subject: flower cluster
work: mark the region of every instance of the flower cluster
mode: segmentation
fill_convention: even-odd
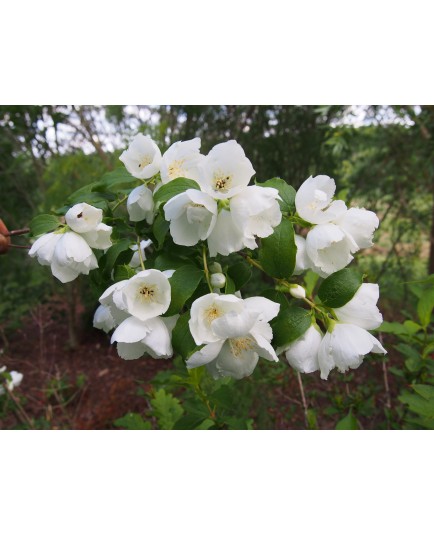
[[[112,343],[117,341],[117,350],[120,357],[129,360],[138,358],[147,353],[154,358],[170,358],[173,354],[171,342],[171,332],[177,320],[177,316],[159,317],[168,310],[171,299],[171,288],[168,280],[174,271],[162,272],[158,270],[151,269],[140,272],[128,280],[123,280],[109,287],[100,298],[100,305],[94,315],[94,327],[103,330],[107,333],[116,327],[111,339]]]
[[[170,358],[176,352],[182,355],[189,370],[204,365],[214,378],[227,376],[239,379],[252,374],[260,358],[277,363],[279,354],[285,354],[288,363],[299,372],[309,373],[319,371],[324,380],[335,367],[341,372],[358,367],[368,353],[386,353],[381,344],[369,331],[377,328],[383,321],[377,306],[379,286],[362,282],[362,277],[345,268],[358,250],[372,246],[373,234],[380,222],[374,212],[360,208],[348,208],[342,200],[334,199],[336,185],[332,178],[322,175],[308,178],[297,191],[281,179],[274,179],[266,184],[249,184],[256,171],[235,139],[215,145],[207,155],[200,154],[200,138],[175,143],[163,154],[151,137],[137,134],[120,158],[126,168],[131,187],[121,192],[125,196],[111,206],[110,222],[120,222],[112,213],[125,201],[129,222],[121,227],[128,238],[117,250],[111,241],[112,228],[102,223],[103,211],[83,202],[69,209],[60,228],[37,239],[29,252],[43,264],[51,266],[52,273],[64,283],[99,267],[93,249],[110,250],[100,256],[102,277],[99,282],[100,305],[94,314],[94,327],[113,333],[111,339],[121,357],[128,360],[148,354],[154,358]],[[264,271],[274,283],[273,293],[243,299],[239,291],[249,278],[252,267]],[[322,278],[315,298],[313,288],[307,293],[299,274],[311,269]],[[238,262],[224,259],[232,253],[239,253]],[[117,265],[117,254],[128,252]]]
[[[49,265],[53,275],[63,283],[69,282],[77,278],[79,274],[89,274],[90,270],[98,268],[97,260],[91,248],[104,250],[109,248],[112,244],[111,239],[112,227],[102,223],[103,214],[102,210],[81,202],[69,209],[65,216],[66,225],[53,232],[43,235],[35,241],[29,252],[30,257],[36,257],[41,265]]]
[[[0,396],[5,394],[6,390],[11,391],[16,387],[18,387],[21,383],[23,378],[23,374],[16,371],[12,371],[8,372],[6,366],[2,366],[0,369]]]
[[[278,203],[279,195],[276,189],[248,185],[255,172],[241,146],[233,140],[218,144],[205,156],[200,153],[201,140],[197,138],[187,141],[174,143],[162,156],[158,147],[149,137],[138,134],[124,153],[120,157],[129,172],[135,177],[143,179],[151,178],[159,171],[163,185],[179,177],[192,179],[198,183],[200,189],[189,189],[175,196],[164,205],[165,219],[170,222],[170,233],[175,244],[186,246],[192,246],[207,239],[210,256],[225,255],[247,248],[257,249],[256,237],[268,237],[273,233],[273,229],[280,223],[282,216]],[[150,225],[154,218],[154,205],[152,191],[145,184],[133,189],[128,198],[127,207],[131,221],[147,221]]]
[[[373,245],[372,239],[374,231],[378,228],[379,222],[378,218],[374,212],[358,208],[348,208],[342,200],[332,200],[336,189],[335,181],[327,176],[320,175],[308,178],[299,189],[295,198],[295,204],[299,216],[309,223],[314,225],[307,234],[306,239],[300,236],[296,236],[297,254],[297,260],[296,273],[300,273],[304,270],[311,269],[322,277],[326,277],[348,265],[353,259],[353,254],[363,248],[367,248]]]

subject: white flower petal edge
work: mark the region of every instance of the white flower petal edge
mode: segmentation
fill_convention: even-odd
[[[332,331],[326,333],[320,345],[318,352],[318,360],[321,372],[321,379],[327,379],[331,370],[336,367],[341,372],[345,372],[350,368],[354,369],[359,367],[363,360],[365,355],[371,352],[384,354],[387,353],[378,340],[363,328],[350,324],[336,323]]]
[[[376,304],[379,298],[379,285],[370,283],[362,283],[362,284],[351,300],[342,307],[334,309],[335,314],[340,322],[356,325],[367,330],[375,329],[381,325],[383,318]]]
[[[226,210],[221,210],[218,214],[215,225],[208,238],[208,243],[209,253],[212,258],[219,254],[226,256],[230,255],[231,253],[239,251],[245,247],[249,247],[249,249],[254,249],[258,247],[254,239],[246,240],[244,234],[234,222],[230,211]]]
[[[295,243],[297,248],[296,259],[296,263],[294,271],[294,275],[298,275],[312,267],[312,262],[307,254],[306,247],[306,240],[301,236],[295,234]]]
[[[373,237],[374,231],[379,227],[379,220],[377,216],[374,212],[365,209],[355,208],[349,208],[341,217],[337,219],[335,223],[349,235],[350,235],[357,245],[359,249],[371,247],[373,244]]]
[[[64,283],[69,282],[77,278],[79,274],[89,274],[89,271],[98,267],[97,259],[84,238],[80,235],[73,232],[67,232],[62,234],[55,247],[51,265],[51,270],[54,276]]]
[[[354,241],[338,226],[333,224],[316,225],[312,230],[310,230],[306,238],[306,250],[311,262],[311,269],[320,275],[325,277],[347,266],[353,259],[352,253],[356,252],[358,248]]]
[[[103,211],[86,203],[79,203],[70,208],[65,215],[66,224],[71,228],[72,231],[79,233],[86,233],[95,230],[99,224],[101,224],[103,215]]]
[[[129,173],[134,177],[141,179],[146,179],[150,178],[159,172],[162,158],[160,150],[154,141],[148,136],[139,133],[132,140],[127,150],[124,151],[119,158],[124,164]]]
[[[161,181],[165,184],[179,177],[186,178],[198,181],[200,174],[199,166],[205,157],[200,154],[201,141],[198,137],[191,140],[175,142],[163,155],[161,165]]]
[[[311,223],[322,224],[331,222],[335,220],[346,211],[346,206],[344,202],[339,200],[332,201],[336,188],[335,181],[329,177],[324,175],[320,175],[315,177],[309,177],[300,187],[296,194],[295,203],[297,211],[300,217]]]
[[[127,208],[130,220],[134,222],[145,220],[148,224],[152,224],[154,217],[154,206],[153,195],[150,189],[144,185],[134,188],[129,195],[127,201]]]
[[[250,161],[245,155],[244,151],[240,145],[234,140],[229,141],[215,145],[206,157],[202,161],[200,167],[200,175],[199,182],[203,191],[205,191],[216,199],[228,199],[239,193],[246,188],[255,172]]]
[[[190,246],[197,244],[201,240],[206,240],[214,228],[216,223],[218,210],[216,201],[206,193],[198,190],[190,189],[171,198],[164,206],[165,219],[170,222],[170,233],[175,243],[179,245]]]
[[[139,268],[141,264],[140,261],[140,257],[137,244],[134,245],[130,247],[134,252],[133,256],[129,264],[132,268]],[[140,243],[140,247],[142,255],[143,260],[146,260],[146,249],[152,245],[152,240],[148,239],[149,240],[142,240]]]
[[[137,359],[146,353],[156,359],[160,358],[165,359],[172,357],[173,353],[171,342],[171,331],[166,323],[160,318],[152,318],[146,321],[142,321],[134,317],[129,317],[120,324],[113,334],[111,339],[111,343],[118,342],[117,348],[119,356],[125,359]]]
[[[41,265],[50,265],[52,261],[56,245],[62,236],[62,234],[58,234],[53,232],[41,236],[34,242],[28,254],[32,257],[36,257],[38,261]]]
[[[93,325],[96,329],[100,329],[107,333],[113,329],[116,325],[115,319],[113,317],[111,313],[110,307],[106,305],[101,305],[95,310],[93,321]]]
[[[311,373],[319,370],[318,353],[319,347],[323,337],[322,333],[316,325],[311,325],[304,334],[288,346],[286,347],[277,349],[277,354],[284,352],[289,365],[299,372],[306,373]]]
[[[248,186],[239,194],[231,198],[230,203],[230,211],[234,222],[240,229],[246,238],[254,240],[255,236],[263,238],[270,236],[273,232],[275,227],[279,225],[282,219],[282,215],[278,201],[279,197],[278,189],[258,186]]]
[[[101,223],[93,230],[82,234],[83,238],[87,241],[88,245],[92,248],[104,250],[110,248],[112,244],[111,238],[111,234],[113,229],[112,227],[102,223]]]

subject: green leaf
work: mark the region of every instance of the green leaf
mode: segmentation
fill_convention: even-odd
[[[116,190],[125,186],[133,186],[133,183],[139,183],[140,181],[129,173],[124,166],[122,166],[114,170],[103,175],[100,181],[96,183],[93,189],[98,189],[102,187],[109,190]]]
[[[434,399],[434,386],[421,384],[414,384],[410,386],[414,389],[414,391],[425,399],[427,400]]]
[[[276,278],[286,278],[291,276],[295,268],[296,250],[293,225],[288,220],[284,219],[274,230],[273,234],[266,238],[261,239],[261,246],[259,250],[259,260],[265,272],[269,275]]]
[[[159,249],[163,246],[165,238],[168,232],[170,223],[164,219],[164,217],[159,213],[156,217],[153,224],[152,229],[153,234],[156,239]]]
[[[309,311],[297,306],[291,306],[280,312],[276,319],[271,321],[271,325],[273,332],[273,346],[282,347],[291,343],[303,335],[312,324],[311,315]]]
[[[145,421],[140,414],[134,413],[129,413],[113,422],[115,426],[129,430],[148,430],[152,429],[150,422]]]
[[[359,426],[356,418],[352,412],[351,408],[347,416],[340,420],[336,425],[335,429],[338,430],[358,430]]]
[[[155,206],[166,202],[173,197],[189,189],[193,189],[200,190],[199,184],[195,181],[190,179],[182,178],[177,178],[162,186],[154,193],[154,200]]]
[[[173,430],[206,430],[215,425],[214,421],[208,418],[203,419],[203,416],[191,415],[185,415],[179,419],[174,426]]]
[[[239,290],[250,280],[252,273],[251,267],[245,262],[242,261],[233,265],[228,268],[228,274],[234,283],[235,287],[235,290]]]
[[[383,333],[389,333],[397,335],[412,335],[418,332],[422,327],[418,324],[412,321],[406,321],[402,324],[398,322],[384,322],[375,330]]]
[[[179,317],[175,326],[172,333],[172,343],[174,351],[185,359],[186,359],[199,348],[196,344],[190,332],[189,326],[190,314],[188,311]]]
[[[133,255],[133,250],[130,249],[131,241],[127,239],[123,239],[118,242],[112,245],[108,250],[104,256],[104,271],[106,275],[110,275],[119,256],[124,252],[128,252],[129,258],[127,262],[130,260]]]
[[[155,259],[154,268],[161,271],[171,269],[176,269],[186,265],[187,264],[192,262],[187,259],[173,255],[169,253],[163,253]]]
[[[295,200],[296,192],[294,188],[290,185],[286,183],[283,179],[279,178],[273,178],[263,183],[257,183],[257,186],[265,187],[269,187],[277,189],[281,198],[281,201],[279,201],[280,207],[282,212],[295,213]]]
[[[431,320],[431,317],[434,306],[434,289],[428,289],[422,294],[417,306],[417,312],[421,323],[424,328],[428,326]]]
[[[231,277],[227,276],[226,275],[225,294],[234,294],[234,293],[236,290],[235,284]]]
[[[38,236],[52,231],[58,228],[60,224],[59,219],[55,216],[47,214],[39,215],[32,219],[29,225],[32,236]]]
[[[434,398],[426,399],[417,394],[405,393],[398,397],[400,401],[409,406],[410,410],[422,416],[430,419],[434,419]]]
[[[115,194],[109,193],[89,191],[82,191],[80,190],[69,196],[67,200],[69,204],[73,205],[84,202],[89,204],[97,208],[104,210],[108,209],[108,202],[116,200]]]
[[[170,316],[179,313],[183,307],[185,303],[192,295],[198,286],[204,276],[203,271],[192,265],[184,265],[176,270],[169,280],[171,287],[171,301],[169,309],[165,314],[165,316]]]
[[[308,270],[304,276],[304,284],[307,296],[311,296],[312,295],[319,278],[319,275],[314,272],[310,270]]]
[[[172,430],[178,419],[183,415],[184,411],[179,400],[169,393],[168,393],[163,389],[159,389],[155,393],[151,402],[154,412],[155,417],[157,418],[160,429],[167,430]]]
[[[267,289],[263,291],[262,291],[260,295],[274,302],[279,303],[281,307],[280,306],[279,314],[281,314],[283,310],[288,308],[290,305],[287,298],[284,293],[274,289]]]
[[[319,287],[318,291],[318,295],[324,305],[334,308],[338,308],[341,307],[350,301],[361,286],[363,278],[357,271],[349,268],[344,268],[326,278]]]
[[[126,265],[119,265],[115,267],[114,272],[114,282],[117,282],[129,279],[135,275],[136,275],[136,270],[131,267],[132,266]]]

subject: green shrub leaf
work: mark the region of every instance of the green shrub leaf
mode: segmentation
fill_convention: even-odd
[[[284,219],[274,230],[273,234],[266,238],[261,239],[261,246],[259,250],[259,259],[263,268],[268,275],[277,278],[286,278],[291,276],[295,268],[296,250],[293,225],[289,221]]]
[[[318,288],[318,295],[324,305],[334,308],[338,308],[341,307],[350,301],[361,286],[363,278],[356,270],[345,268],[327,277]]]

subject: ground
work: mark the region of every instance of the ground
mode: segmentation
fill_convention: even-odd
[[[157,372],[172,367],[171,361],[144,358],[132,361],[125,361],[118,357],[115,347],[111,345],[109,335],[88,327],[81,336],[79,345],[74,349],[68,348],[68,328],[65,320],[65,307],[59,299],[42,305],[23,319],[22,327],[10,334],[5,342],[0,360],[10,370],[18,370],[24,374],[22,386],[13,393],[21,399],[25,411],[31,419],[36,419],[38,427],[60,429],[101,429],[114,428],[114,421],[129,412],[142,412],[146,407],[146,400],[136,392],[139,385],[146,391],[151,388],[150,382]],[[321,429],[334,428],[337,421],[347,413],[348,400],[355,403],[360,426],[364,428],[384,427],[384,407],[396,399],[399,388],[395,377],[385,370],[381,358],[369,358],[358,370],[345,377],[335,372],[327,382],[321,380],[317,374],[303,375],[303,383],[307,405],[317,417]],[[304,410],[297,375],[283,364],[269,385],[266,381],[257,386],[257,395],[250,412],[256,426],[280,429],[298,429],[306,427]],[[9,412],[0,422],[0,428],[8,429],[26,421],[20,412]],[[399,358],[392,353],[392,363]],[[386,372],[388,387],[384,386]],[[83,315],[84,311],[79,309],[78,313]],[[241,381],[255,381],[250,378]],[[271,366],[264,362],[263,367]]]

